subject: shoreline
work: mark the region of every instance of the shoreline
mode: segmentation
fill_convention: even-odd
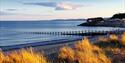
[[[34,47],[32,48],[36,47],[43,46],[41,47],[47,46],[61,44],[68,43],[78,41],[82,39],[83,38],[77,38],[75,39],[64,39],[56,40],[48,41],[38,42],[32,43],[22,44],[14,45],[4,46],[0,46],[1,50],[6,52],[7,51],[16,50],[24,48]]]
[[[111,26],[99,25],[92,25],[84,23],[82,25],[78,25],[78,26],[82,26],[93,27],[110,27],[117,28],[115,27],[121,28],[125,28],[125,26]]]
[[[68,44],[73,44],[83,39],[83,37],[86,37],[84,36],[81,37],[79,37],[67,39],[61,39],[57,40],[45,41],[40,42],[28,43],[24,44],[12,45],[4,46],[0,46],[0,48],[3,52],[14,51],[12,50],[26,49],[32,47],[30,48],[35,48],[38,49],[36,48],[42,49],[44,49],[45,50],[47,46],[47,50],[49,47],[51,49],[50,45],[51,46],[55,46],[55,47],[61,44],[63,46],[67,45]],[[109,35],[98,35],[94,36],[85,36],[89,38],[88,39],[91,41],[89,42],[95,43],[98,37],[101,36],[107,37]],[[118,33],[118,35],[119,35],[119,34]],[[120,35],[121,35],[121,34],[120,33]],[[40,47],[41,48],[39,48],[39,47]]]
[[[74,48],[74,44],[78,43],[77,42],[82,40],[85,36],[82,36],[84,37],[74,39],[66,40],[63,39],[59,40],[48,41],[44,41],[44,43],[40,42],[31,43],[23,44],[8,46],[0,46],[1,50],[6,53],[8,53],[12,51],[19,51],[21,49],[27,49],[32,48],[34,51],[42,53],[46,53],[43,55],[50,57],[52,56],[50,55],[53,55],[57,53],[58,53],[58,52],[61,47],[68,46],[72,48]],[[96,36],[87,36],[91,43],[95,43],[97,38],[100,36],[100,35],[98,35]],[[105,36],[107,35],[102,35],[101,36]]]

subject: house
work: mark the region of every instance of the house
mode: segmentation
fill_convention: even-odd
[[[96,17],[98,18],[88,18],[87,21],[89,23],[95,23],[100,22],[105,20],[101,17]]]

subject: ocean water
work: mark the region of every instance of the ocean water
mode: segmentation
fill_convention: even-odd
[[[73,39],[82,38],[82,36],[66,35],[60,35],[44,34],[32,34],[27,32],[58,32],[73,31],[81,31],[90,30],[94,30],[98,31],[99,30],[103,30],[108,31],[113,29],[117,29],[119,28],[105,27],[86,27],[76,26],[84,22],[86,21],[0,21],[0,46],[9,46],[21,44],[25,44],[30,43],[50,41],[59,40],[69,40]],[[28,33],[25,33],[26,32]]]

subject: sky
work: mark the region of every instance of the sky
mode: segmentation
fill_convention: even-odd
[[[80,19],[96,17],[109,17],[116,13],[124,13],[125,11],[125,0],[0,0],[0,20],[43,20],[60,19],[77,19],[81,18]]]

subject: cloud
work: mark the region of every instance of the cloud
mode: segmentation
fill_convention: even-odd
[[[58,5],[57,3],[56,10],[71,10],[76,9],[80,7],[82,7],[82,5],[79,5],[67,3],[59,3]]]
[[[62,3],[48,2],[41,2],[39,3],[25,3],[23,4],[30,5],[36,5],[48,7],[52,7],[56,9],[54,10],[73,10],[83,6],[84,5],[80,5],[71,3],[62,2]]]
[[[5,9],[8,11],[16,11],[18,9]]]
[[[2,11],[0,11],[0,15],[16,15],[13,13]]]
[[[33,16],[53,16],[53,14],[38,14],[26,13],[17,13],[6,11],[0,11],[0,16],[7,16],[16,15],[20,15]]]
[[[52,2],[42,2],[38,3],[25,3],[23,4],[30,5],[36,5],[49,7],[55,7],[56,5],[56,3]]]
[[[10,11],[16,11],[18,9],[5,9],[5,11],[0,11],[0,15],[14,15],[17,14]]]

